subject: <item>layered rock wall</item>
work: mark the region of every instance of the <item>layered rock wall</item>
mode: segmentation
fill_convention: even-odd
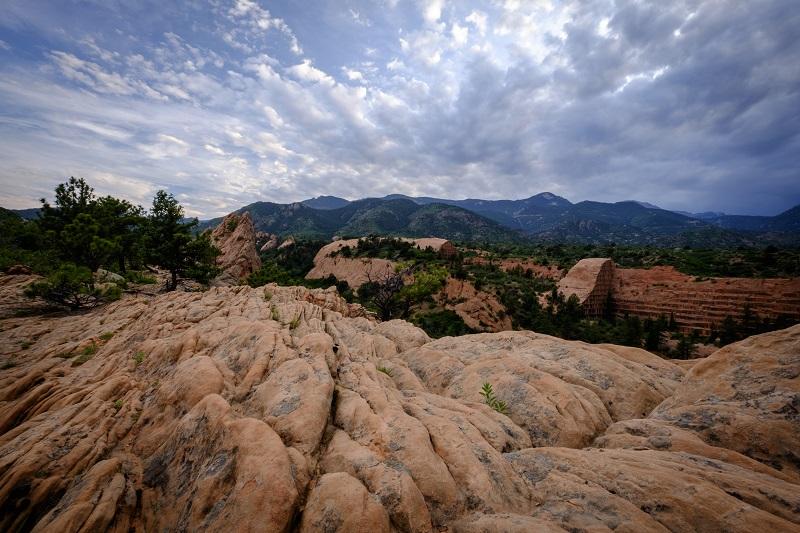
[[[616,269],[613,291],[614,303],[617,313],[653,318],[674,316],[676,323],[685,331],[697,330],[703,334],[709,334],[711,329],[720,325],[727,316],[740,320],[746,306],[757,316],[774,319],[782,315],[794,320],[800,320],[800,278],[790,279],[715,278],[701,280],[678,272],[671,267],[656,267],[649,269]]]
[[[588,316],[598,317],[604,313],[610,298],[616,313],[621,316],[627,314],[644,318],[673,317],[679,328],[686,332],[696,331],[707,336],[713,328],[718,328],[727,316],[740,320],[746,307],[756,316],[773,319],[783,316],[800,322],[800,279],[712,278],[701,279],[680,273],[671,267],[655,267],[648,269],[631,269],[615,268],[610,259],[593,259],[579,261],[559,283],[559,290],[567,297],[576,294]]]

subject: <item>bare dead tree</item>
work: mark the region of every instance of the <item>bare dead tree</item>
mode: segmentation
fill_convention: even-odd
[[[405,286],[405,278],[412,273],[414,267],[409,267],[393,270],[383,270],[378,273],[373,273],[371,267],[367,272],[367,278],[368,282],[371,286],[371,299],[378,311],[379,316],[381,320],[390,320],[394,313],[395,308],[398,304],[396,297]]]

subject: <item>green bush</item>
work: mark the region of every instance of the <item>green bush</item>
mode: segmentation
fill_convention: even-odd
[[[504,401],[500,400],[495,396],[492,385],[488,382],[485,382],[482,387],[480,393],[484,398],[484,402],[490,407],[499,413],[503,414],[507,414],[507,405]]]
[[[469,327],[458,314],[451,310],[441,310],[415,314],[411,320],[414,324],[421,328],[432,338],[439,338],[447,336],[459,336],[472,333],[476,331]]]
[[[25,296],[41,299],[51,304],[66,307],[72,310],[97,306],[105,301],[117,299],[121,296],[121,289],[115,285],[103,290],[95,286],[91,270],[85,267],[80,267],[70,263],[64,263],[44,281],[34,282],[25,289]]]
[[[128,282],[136,284],[154,284],[157,282],[155,278],[147,275],[143,271],[130,270],[124,273],[124,277]]]

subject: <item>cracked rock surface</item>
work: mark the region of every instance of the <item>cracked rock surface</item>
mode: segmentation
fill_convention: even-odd
[[[0,531],[460,531],[800,531],[800,481],[797,474],[800,326],[752,338],[717,352],[688,371],[643,350],[571,342],[529,332],[482,334],[432,341],[421,330],[403,321],[377,322],[330,290],[271,286],[223,287],[202,292],[130,297],[84,314],[0,318],[3,368],[0,372]],[[506,416],[483,404],[478,390],[488,381],[509,408]],[[0,302],[10,305],[23,283],[0,278]]]

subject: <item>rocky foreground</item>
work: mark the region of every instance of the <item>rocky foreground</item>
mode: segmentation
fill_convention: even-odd
[[[640,349],[570,342],[529,332],[507,332],[430,340],[423,331],[403,321],[378,323],[331,291],[271,286],[218,288],[204,292],[132,297],[78,316],[7,317],[0,321],[3,368],[0,372],[0,531],[433,531],[800,531],[800,326],[755,337],[721,350],[687,370]],[[508,417],[482,404],[479,391],[486,381],[508,405]],[[0,277],[0,303],[7,308],[24,280]]]

